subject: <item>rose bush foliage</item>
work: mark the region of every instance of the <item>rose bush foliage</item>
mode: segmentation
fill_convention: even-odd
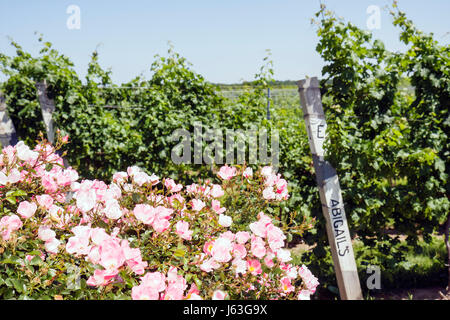
[[[223,166],[217,173],[222,185],[206,180],[184,186],[169,178],[161,179],[154,174],[150,175],[136,166],[128,168],[126,172],[116,172],[110,184],[97,180],[80,180],[77,172],[70,167],[65,168],[62,159],[55,151],[67,143],[67,136],[59,139],[54,147],[42,139],[33,150],[23,143],[3,148],[0,158],[0,297],[4,299],[291,299],[308,299],[315,291],[318,284],[317,278],[305,267],[291,264],[290,250],[285,249],[286,230],[303,231],[311,227],[308,223],[298,224],[293,217],[290,225],[275,219],[268,214],[268,209],[289,198],[287,181],[267,166],[255,172],[251,168]]]

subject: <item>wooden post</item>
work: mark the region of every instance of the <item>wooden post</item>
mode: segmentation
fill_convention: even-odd
[[[334,265],[338,285],[341,299],[346,300],[351,300],[362,299],[361,289],[349,231],[347,223],[339,181],[335,170],[328,161],[324,160],[324,151],[323,146],[327,126],[322,105],[318,79],[315,77],[299,81],[298,84],[301,103],[311,150],[322,207],[323,214],[326,221],[326,228]]]
[[[55,109],[54,101],[48,98],[47,93],[47,85],[45,80],[36,83],[37,92],[40,105],[41,106],[42,114],[46,129],[47,133],[47,139],[52,145],[54,142],[55,133],[54,122],[52,118],[52,114]]]
[[[55,109],[55,105],[52,99],[48,98],[47,91],[47,84],[45,80],[40,82],[36,82],[36,87],[39,101],[41,108],[42,114],[46,129],[48,141],[52,144],[54,144],[55,138],[55,127],[52,115]],[[63,159],[65,168],[67,168],[69,165],[66,159]],[[60,151],[55,152],[59,155],[61,155]]]
[[[11,145],[15,145],[18,141],[17,136],[14,125],[8,114],[7,110],[6,101],[1,92],[0,93],[0,141],[2,148]]]

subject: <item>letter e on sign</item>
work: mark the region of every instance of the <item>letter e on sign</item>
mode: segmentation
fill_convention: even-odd
[[[317,126],[317,138],[321,139],[325,138],[324,133],[324,131],[325,125],[321,124]]]

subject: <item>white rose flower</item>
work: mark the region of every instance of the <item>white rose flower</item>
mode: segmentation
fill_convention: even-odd
[[[219,221],[218,221],[221,226],[226,227],[230,227],[232,223],[232,218],[229,216],[222,214],[220,214],[219,217]]]

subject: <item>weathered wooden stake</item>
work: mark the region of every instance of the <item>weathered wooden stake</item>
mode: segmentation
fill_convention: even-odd
[[[47,85],[45,80],[36,83],[37,90],[39,102],[41,107],[43,119],[46,127],[48,141],[53,144],[54,142],[55,133],[54,122],[52,118],[52,114],[55,109],[55,105],[53,100],[48,98],[47,93]]]
[[[0,142],[2,147],[10,145],[15,145],[18,141],[17,136],[14,125],[8,114],[7,110],[6,101],[1,92],[0,93]]]
[[[48,98],[47,91],[47,84],[45,80],[40,82],[36,82],[36,87],[39,101],[41,108],[42,114],[46,129],[48,141],[53,145],[55,141],[55,127],[52,115],[55,109],[55,105],[52,99]],[[67,168],[69,165],[66,159],[64,157],[64,166]],[[60,155],[60,151],[55,152]]]
[[[316,176],[322,206],[322,210],[326,220],[326,227],[338,284],[341,299],[346,300],[351,300],[362,299],[361,289],[349,231],[347,223],[339,181],[335,170],[328,161],[324,160],[324,151],[323,146],[327,126],[322,105],[318,79],[315,76],[298,82],[299,91],[302,108],[307,130]]]

